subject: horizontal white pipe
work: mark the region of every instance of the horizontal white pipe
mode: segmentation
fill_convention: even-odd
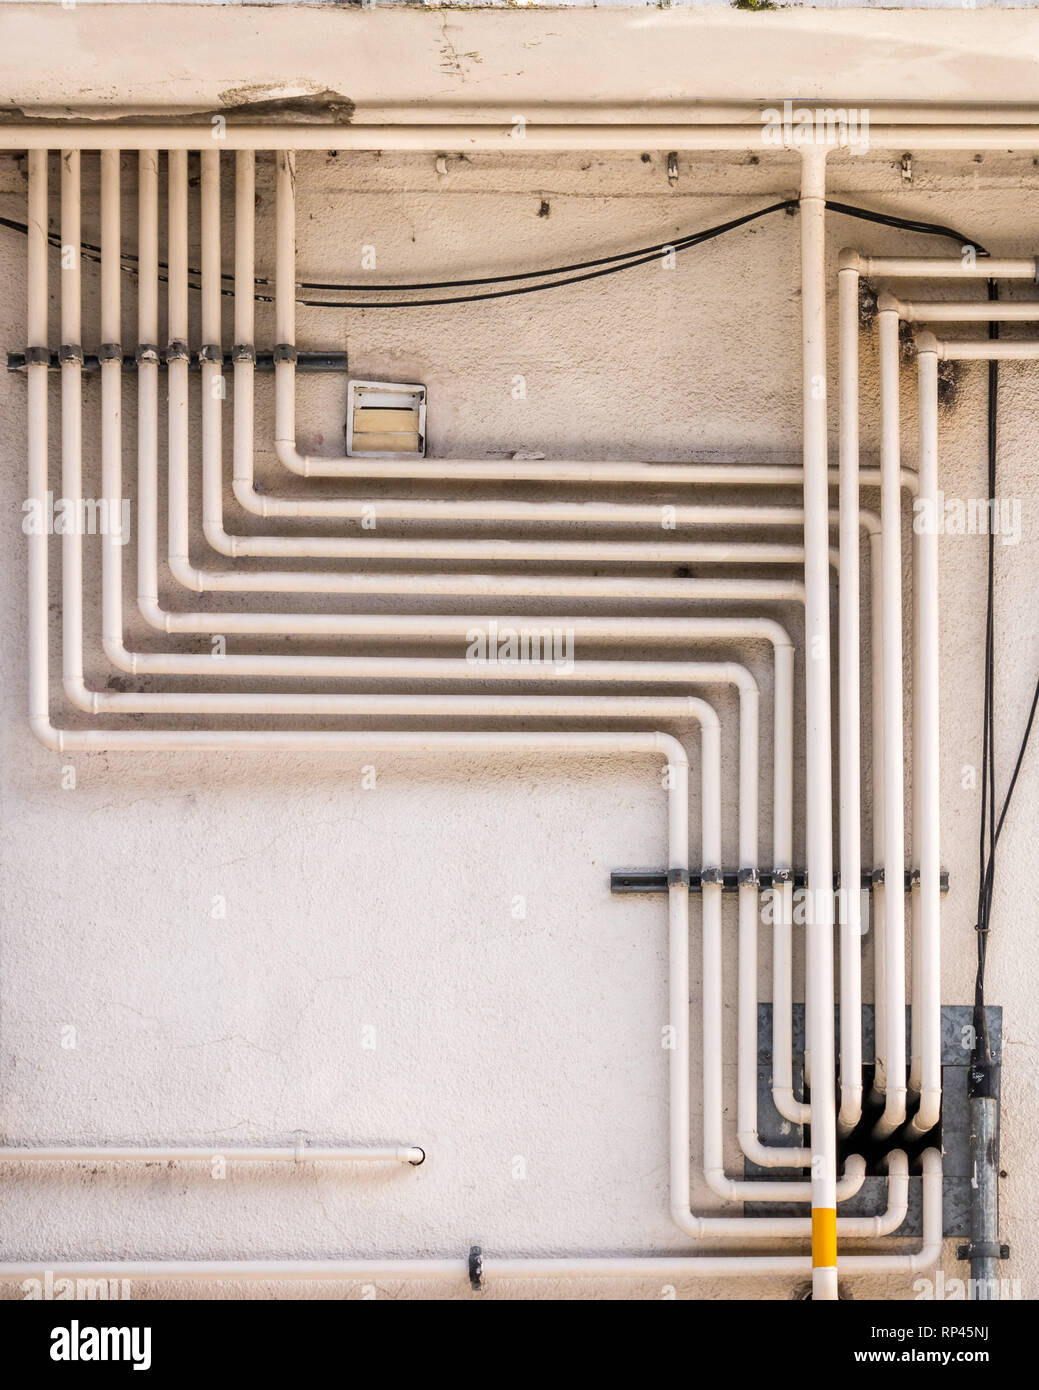
[[[947,257],[912,257],[864,256],[855,250],[845,249],[839,253],[839,269],[852,269],[863,275],[918,279],[1022,279],[1035,281],[1037,274],[1037,258]]]
[[[942,301],[903,300],[887,291],[878,297],[878,309],[892,308],[904,321],[926,323],[951,322],[1039,322],[1039,301],[992,301],[988,300]]]
[[[418,123],[376,124],[238,125],[230,121],[219,134],[222,149],[375,151],[474,152],[509,150],[523,152],[693,150],[769,152],[760,120],[743,125],[621,122],[569,124],[525,123],[520,136],[515,120],[491,124],[422,124]],[[210,124],[143,125],[73,121],[57,123],[6,124],[0,127],[0,150],[72,148],[79,150],[156,148],[179,151],[209,149],[215,128]],[[984,119],[977,124],[870,124],[869,143],[872,149],[1026,151],[1039,149],[1039,127],[1030,123],[992,124]],[[795,152],[825,157],[826,145],[795,142]]]
[[[0,1279],[18,1281],[42,1278],[46,1270],[53,1271],[55,1279],[135,1279],[144,1282],[173,1280],[253,1282],[258,1281],[367,1281],[375,1279],[407,1280],[426,1279],[455,1280],[468,1278],[468,1259],[402,1258],[377,1259],[285,1260],[107,1260],[64,1262],[49,1258],[42,1262],[0,1261]]]
[[[979,361],[1031,361],[1039,358],[1039,340],[988,339],[976,341],[960,340],[939,340],[932,346],[930,335],[920,334],[918,340],[920,351],[936,351],[938,358],[944,360]]]
[[[398,1163],[419,1166],[426,1157],[421,1147],[314,1147],[301,1144],[292,1148],[250,1146],[201,1148],[197,1147],[38,1146],[0,1147],[0,1163],[60,1162],[210,1162],[217,1157],[231,1162],[358,1163]]]
[[[124,1278],[141,1280],[208,1280],[212,1281],[422,1279],[462,1280],[469,1278],[469,1259],[391,1259],[357,1260],[201,1260],[78,1261],[74,1263],[0,1261],[0,1279],[21,1280],[40,1277],[44,1269],[56,1266],[55,1275],[64,1278]],[[803,1276],[812,1270],[810,1255],[668,1256],[575,1256],[503,1258],[484,1254],[481,1259],[483,1279],[587,1279],[610,1278],[658,1279],[774,1277]],[[920,1246],[914,1253],[841,1256],[840,1276],[865,1276],[881,1273],[913,1273],[933,1266],[942,1250],[941,1154],[933,1148],[923,1154],[923,1234]]]

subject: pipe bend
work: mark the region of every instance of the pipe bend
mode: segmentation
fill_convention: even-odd
[[[901,313],[902,303],[894,293],[886,289],[879,294],[877,301],[877,308],[879,312]]]
[[[921,1089],[919,1107],[908,1127],[908,1133],[915,1138],[923,1137],[938,1124],[941,1108],[941,1090],[934,1088]]]
[[[808,1124],[810,1120],[810,1105],[806,1102],[797,1100],[792,1087],[785,1086],[778,1088],[774,1086],[772,1090],[773,1104],[780,1116],[793,1124],[802,1125]]]
[[[868,269],[867,264],[857,250],[850,248],[844,248],[838,254],[838,266],[839,272],[853,272],[857,274],[863,274]]]
[[[811,1166],[812,1154],[810,1149],[798,1147],[784,1147],[763,1144],[757,1133],[750,1131],[738,1131],[737,1136],[739,1146],[745,1157],[760,1167],[779,1167],[802,1168]]]
[[[687,752],[681,742],[675,736],[657,730],[654,734],[657,749],[665,753],[668,759],[668,763],[675,766],[688,768],[689,764]]]
[[[63,732],[52,725],[49,714],[34,714],[29,717],[30,729],[38,741],[46,748],[51,751],[64,751]]]
[[[257,492],[253,483],[236,477],[232,479],[233,495],[240,506],[246,511],[253,515],[264,517],[268,516],[267,500],[263,495]]]
[[[703,1219],[696,1216],[688,1207],[684,1207],[678,1204],[671,1204],[670,1213],[673,1221],[679,1230],[684,1234],[701,1240],[705,1234]]]
[[[156,630],[165,633],[170,633],[169,614],[159,604],[156,596],[138,594],[137,604],[140,614],[149,625]]]
[[[308,456],[300,454],[293,439],[283,439],[275,438],[274,443],[275,453],[278,460],[282,465],[297,475],[305,477],[310,476],[309,472],[310,460]]]
[[[237,555],[236,539],[225,531],[221,521],[203,520],[202,525],[203,536],[212,549],[223,555],[233,558]]]
[[[859,509],[859,523],[861,528],[868,533],[870,537],[881,534],[882,524],[881,517],[877,512],[867,509]]]
[[[861,1080],[841,1083],[841,1105],[838,1117],[838,1125],[840,1133],[845,1137],[853,1131],[861,1120],[863,1097],[863,1088]]]
[[[788,632],[778,621],[767,618],[759,618],[757,623],[764,637],[771,642],[773,648],[777,650],[785,648],[794,649],[794,643]]]
[[[873,1131],[873,1137],[878,1140],[886,1139],[905,1123],[907,1091],[905,1086],[893,1087],[889,1084],[886,1091],[885,1109]]]
[[[944,1239],[942,1193],[943,1180],[941,1151],[936,1147],[923,1151],[922,1160],[924,1197],[923,1201],[924,1217],[923,1241],[920,1250],[911,1256],[910,1267],[914,1271],[930,1268],[941,1258]]]
[[[715,734],[720,735],[721,725],[719,717],[713,706],[700,698],[691,696],[686,698],[689,715],[699,724],[703,734]],[[669,738],[681,749],[682,745],[672,736],[663,734],[658,737]]]
[[[138,673],[137,668],[136,654],[128,650],[121,639],[102,636],[102,648],[109,661],[118,669],[134,674]]]
[[[93,714],[98,713],[97,693],[89,690],[81,674],[70,675],[65,674],[62,682],[64,694],[69,703],[79,710]]]
[[[760,691],[757,681],[749,669],[738,663],[725,663],[725,673],[728,679],[739,689],[741,696],[760,697]]]
[[[907,1154],[901,1150],[892,1150],[887,1157],[887,1185],[888,1201],[885,1211],[873,1218],[872,1236],[885,1236],[893,1234],[902,1226],[908,1214],[909,1204],[909,1166]]]
[[[205,592],[205,586],[202,572],[192,565],[186,556],[170,554],[168,558],[168,567],[173,577],[184,587],[196,592]]]

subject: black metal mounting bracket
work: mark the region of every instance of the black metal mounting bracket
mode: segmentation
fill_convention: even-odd
[[[482,1249],[478,1245],[470,1248],[468,1260],[468,1267],[470,1286],[475,1293],[483,1290],[483,1266]]]
[[[973,1259],[993,1259],[1006,1260],[1010,1258],[1010,1247],[1007,1243],[987,1242],[970,1242],[957,1246],[957,1259],[961,1261],[969,1261]]]
[[[634,894],[667,893],[674,871],[662,870],[633,869],[612,871],[610,880],[611,892],[615,894]],[[758,871],[756,883],[747,870],[724,870],[720,873],[723,892],[737,892],[744,883],[754,884],[760,891],[767,891],[784,882],[792,882],[795,888],[806,888],[807,876],[804,870]],[[688,876],[690,893],[700,893],[704,881],[716,883],[719,870],[709,869],[704,871],[690,870]],[[861,877],[861,889],[872,892],[878,884],[883,884],[883,870],[863,870]],[[908,870],[903,879],[906,894],[919,884],[918,870]],[[940,879],[941,893],[949,892],[949,872],[942,869]],[[839,875],[834,874],[834,890],[839,890]]]
[[[307,352],[299,351],[295,363],[297,370],[302,373],[345,373],[348,369],[348,356],[342,352]],[[42,365],[45,361],[52,372],[60,369],[59,353],[33,347],[26,352],[8,352],[7,357],[7,371],[13,373],[23,372],[31,365]],[[221,362],[212,356],[213,349],[205,348],[199,353],[189,355],[189,365],[192,372],[201,370],[203,354],[207,362],[216,362],[225,373],[232,374],[235,360],[243,360],[240,346],[236,345],[232,352],[223,354]],[[105,356],[104,350],[108,345],[103,345],[98,353],[84,354],[82,358],[84,374],[98,373],[101,360],[116,360]],[[257,372],[272,372],[278,359],[276,352],[255,352],[253,360]],[[134,355],[127,354],[122,357],[122,372],[129,374],[138,371],[139,362]],[[166,354],[158,353],[158,366],[166,366]],[[145,356],[145,361],[156,361],[151,356]]]

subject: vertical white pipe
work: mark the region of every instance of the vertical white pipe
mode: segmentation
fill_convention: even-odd
[[[49,697],[47,674],[49,662],[48,606],[49,602],[47,533],[44,523],[48,485],[48,363],[44,360],[27,366],[27,418],[28,498],[41,522],[28,535],[29,660],[29,711],[34,722],[48,719]],[[28,154],[27,347],[44,354],[48,347],[48,151],[32,150]]]
[[[111,355],[117,347],[121,350],[121,266],[120,151],[107,149],[100,153],[101,255],[101,299],[100,334],[105,354],[101,362],[101,437],[102,497],[107,516],[102,541],[102,625],[104,638],[122,640],[121,532],[117,529],[121,515],[122,379],[121,359]]]
[[[185,356],[189,332],[188,289],[188,194],[187,151],[177,150],[168,153],[168,332],[172,351],[167,369],[169,473],[168,522],[168,547],[171,563],[189,564],[188,517],[188,435],[187,430],[189,379],[188,361]]]
[[[904,1121],[906,1098],[905,1011],[905,862],[903,742],[902,534],[901,525],[899,370],[899,323],[897,311],[882,310],[879,315],[881,390],[881,492],[883,571],[882,620],[883,649],[882,670],[884,718],[884,869],[885,885],[886,1105],[874,1132],[879,1139],[891,1134]]]
[[[80,155],[78,150],[61,151],[61,357],[61,416],[62,494],[75,509],[74,524],[67,528],[62,538],[62,636],[63,670],[66,685],[83,671],[82,636],[83,631],[81,581],[82,565],[82,540],[80,524],[82,513],[82,354],[81,303]]]
[[[873,622],[871,626],[871,724],[872,734],[871,757],[871,852],[874,871],[884,863],[884,755],[883,630],[881,616],[883,609],[883,559],[881,538],[871,536],[870,565]],[[872,896],[874,967],[874,1067],[873,1099],[882,1098],[886,1090],[887,1052],[885,884],[874,875]]]
[[[222,457],[222,405],[224,390],[222,341],[220,155],[216,147],[201,152],[201,331],[203,347],[201,371],[203,453],[203,527],[215,525],[222,529],[223,487],[222,469],[219,465]]]
[[[777,645],[775,649],[773,857],[775,870],[788,876],[773,889],[773,997],[772,1035],[773,1100],[779,1115],[793,1123],[803,1125],[809,1120],[810,1108],[805,1102],[796,1100],[793,1091],[792,985],[793,979],[792,929],[793,923],[793,843],[794,649],[792,645]]]
[[[833,916],[828,497],[827,489],[828,445],[825,261],[825,146],[812,146],[802,150],[801,229],[806,624],[806,697],[807,759],[806,782],[808,913],[807,931],[808,1041],[811,1060],[811,1111],[813,1252],[813,1298],[823,1300],[837,1299],[836,1232],[836,1130],[834,1041]]]
[[[840,541],[839,590],[839,728],[840,940],[840,1110],[837,1124],[842,1134],[849,1134],[860,1121],[862,1104],[861,988],[862,930],[860,900],[861,856],[860,675],[859,429],[858,272],[844,267],[839,271],[840,401],[839,459],[840,463],[839,523]]]
[[[159,310],[158,305],[158,151],[143,150],[139,153],[138,166],[138,501],[136,522],[138,557],[138,592],[140,600],[158,603],[158,359]]]
[[[276,339],[279,346],[294,347],[296,332],[295,289],[296,238],[295,231],[295,191],[296,157],[294,152],[285,150],[276,153],[276,274],[275,297]],[[275,367],[276,408],[275,441],[280,457],[295,456],[295,364],[291,361],[277,361]]]
[[[919,355],[919,464],[922,525],[918,527],[919,610],[920,658],[917,670],[919,685],[919,820],[920,914],[918,951],[914,956],[914,993],[918,982],[919,1025],[914,1007],[914,1053],[919,1046],[920,1106],[909,1130],[915,1134],[925,1134],[938,1122],[941,1100],[941,1035],[940,800],[938,542],[938,376],[936,351],[922,349]]]
[[[235,484],[247,485],[253,491],[255,306],[254,294],[255,256],[255,157],[253,151],[239,151],[236,156],[235,205],[235,280],[233,349],[234,401],[233,409],[234,419],[233,475]]]

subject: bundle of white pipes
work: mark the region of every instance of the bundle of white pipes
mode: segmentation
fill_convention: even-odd
[[[169,677],[276,681],[278,690],[117,693],[89,688],[84,674],[84,541],[75,527],[62,536],[62,678],[67,701],[92,715],[159,715],[165,727],[56,728],[50,720],[47,534],[29,536],[30,723],[50,749],[314,749],[412,752],[423,757],[541,750],[567,757],[663,757],[667,764],[669,924],[671,1215],[687,1236],[744,1241],[740,1253],[713,1257],[482,1259],[483,1278],[703,1277],[812,1274],[815,1298],[837,1297],[837,1239],[873,1241],[899,1229],[908,1208],[908,1159],[891,1135],[918,1140],[938,1124],[941,1098],[937,694],[937,535],[918,529],[914,555],[912,853],[912,1050],[906,1077],[902,631],[902,493],[937,494],[937,355],[1009,344],[943,344],[920,338],[920,477],[901,468],[898,422],[898,317],[927,320],[930,305],[881,302],[883,440],[880,471],[859,468],[858,291],[860,273],[918,279],[964,273],[961,262],[840,260],[840,471],[828,469],[825,320],[825,147],[802,150],[804,468],[570,461],[313,458],[296,449],[296,146],[311,147],[310,132],[228,128],[235,159],[233,496],[250,515],[272,519],[355,520],[373,505],[381,520],[473,523],[482,534],[449,539],[237,534],[224,528],[221,154],[211,141],[201,152],[202,536],[234,569],[197,568],[190,549],[189,151],[203,146],[196,131],[92,127],[61,136],[61,243],[81,246],[81,149],[100,149],[102,497],[116,518],[123,498],[121,150],[137,152],[137,603],[144,620],[160,633],[376,639],[405,646],[419,638],[462,644],[473,629],[566,628],[589,645],[661,646],[663,658],[493,664],[456,657],[300,654],[143,652],[125,646],[121,535],[110,526],[102,538],[102,649],[118,669]],[[660,506],[629,501],[284,496],[254,488],[255,149],[273,150],[276,164],[276,457],[294,474],[313,478],[497,482],[510,490],[528,483],[746,489],[750,500],[738,506],[686,501],[671,506],[676,527],[796,532],[794,541],[501,539],[494,525],[660,527]],[[847,1137],[863,1122],[860,875],[860,530],[869,534],[876,1002],[876,1138],[888,1143],[888,1208],[881,1216],[836,1218],[837,1201],[860,1190],[867,1165],[853,1153],[837,1178],[838,1131]],[[694,660],[674,646],[769,643],[773,665],[772,872],[781,889],[773,937],[773,1101],[786,1120],[810,1126],[810,1146],[769,1146],[757,1134],[758,797],[759,684],[744,663]],[[705,692],[732,685],[739,700],[738,1146],[755,1165],[811,1171],[811,1178],[733,1179],[723,1169],[721,723]],[[162,604],[159,553],[159,148],[165,150],[168,216],[168,574],[176,586],[198,593],[427,596],[429,613],[191,611]],[[690,1208],[689,754],[667,727],[698,726],[703,981],[703,1170],[711,1190],[726,1201],[810,1202],[805,1217],[694,1215]],[[48,490],[48,154],[55,132],[5,126],[0,146],[29,149],[28,496],[41,504]],[[762,605],[802,608],[805,638],[807,915],[805,1076],[811,1102],[796,1098],[793,1049],[794,641]],[[89,1271],[160,1278],[453,1278],[472,1269],[459,1259],[96,1262]],[[61,495],[83,498],[81,270],[77,255],[61,277]],[[836,567],[839,587],[840,1029],[839,1089],[834,1028],[829,588]],[[920,1249],[840,1254],[841,1275],[919,1269],[938,1258],[942,1236],[940,1151],[923,1152],[924,1224]],[[484,727],[469,731],[213,727],[212,716],[465,720]],[[402,1145],[373,1149],[238,1149],[230,1158],[422,1162],[423,1150]],[[19,1148],[0,1149],[0,1160],[202,1158],[202,1151],[162,1148]],[[743,616],[621,617],[608,604],[674,598],[747,607]],[[733,133],[665,127],[637,127],[638,148],[732,148]],[[583,574],[580,567],[691,563],[717,566],[721,577],[681,578]],[[601,602],[602,614],[538,617],[498,609],[507,599]],[[408,562],[405,570],[244,568],[249,559]],[[443,148],[446,136],[437,126],[381,130],[376,148]],[[311,681],[417,682],[423,693],[309,693]],[[486,684],[606,686],[605,694],[486,694]],[[811,1254],[748,1254],[754,1240],[811,1238]],[[761,489],[801,489],[802,505],[754,502]],[[1032,262],[988,262],[977,274],[1034,275]],[[880,485],[881,519],[860,508],[859,485]],[[442,606],[454,596],[489,601],[480,617]],[[567,131],[567,148],[598,147],[599,131]],[[680,684],[682,694],[609,693],[618,683],[639,689]],[[508,724],[537,717],[562,728],[521,733]],[[606,732],[564,731],[575,722],[603,722]],[[457,562],[487,562],[486,575],[447,567]],[[471,126],[451,146],[482,145]],[[4,1263],[0,1275],[23,1278],[26,1264]],[[548,148],[557,136],[542,130],[528,148]],[[748,576],[749,565],[769,565],[770,578]],[[609,149],[636,138],[609,132]],[[839,477],[839,511],[828,493]]]

